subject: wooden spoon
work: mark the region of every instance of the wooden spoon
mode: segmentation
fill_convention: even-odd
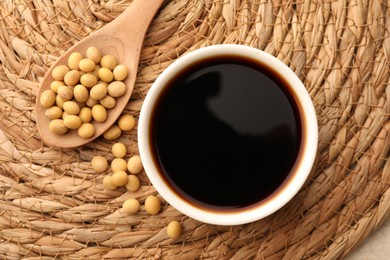
[[[50,68],[46,73],[37,95],[36,104],[36,120],[37,126],[40,136],[44,143],[51,146],[63,148],[72,148],[81,146],[93,140],[105,132],[110,126],[114,124],[127,104],[131,96],[135,82],[141,49],[145,35],[150,23],[158,10],[164,1],[162,0],[134,0],[125,11],[114,20],[102,28],[90,35],[73,46],[62,55]],[[91,138],[86,139],[78,136],[77,130],[69,130],[65,135],[58,135],[51,132],[48,127],[50,121],[45,115],[46,109],[41,106],[39,99],[43,91],[49,89],[50,85],[53,80],[51,73],[54,67],[62,64],[67,65],[67,61],[70,54],[77,51],[84,55],[89,46],[94,46],[101,50],[102,54],[111,54],[117,59],[118,63],[126,66],[129,70],[129,75],[124,81],[127,87],[127,91],[122,97],[116,98],[116,106],[108,111],[108,116],[105,122],[101,123],[94,121],[95,133]]]

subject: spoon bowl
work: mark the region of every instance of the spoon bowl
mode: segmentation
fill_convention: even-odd
[[[57,59],[57,60],[49,69],[46,73],[37,94],[36,105],[36,118],[37,127],[43,142],[51,146],[63,148],[73,148],[81,146],[95,139],[105,132],[108,128],[114,124],[128,103],[132,93],[136,78],[140,54],[145,34],[150,23],[164,0],[134,0],[124,12],[109,24],[90,35],[73,46]],[[103,55],[109,54],[114,56],[119,64],[125,65],[128,69],[129,73],[124,82],[127,88],[126,92],[123,96],[116,98],[116,106],[108,111],[107,119],[101,123],[93,121],[95,128],[95,134],[89,138],[83,138],[78,135],[77,130],[72,130],[63,135],[59,135],[52,133],[49,129],[50,120],[46,117],[45,113],[46,109],[41,106],[39,99],[43,91],[50,89],[50,85],[53,80],[51,73],[54,68],[59,65],[67,65],[68,58],[74,52],[86,53],[87,48],[92,46],[98,48]]]

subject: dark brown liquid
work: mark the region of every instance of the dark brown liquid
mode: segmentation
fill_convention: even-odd
[[[287,178],[297,158],[301,141],[301,125],[297,106],[292,95],[288,93],[289,86],[273,71],[255,61],[233,56],[225,56],[216,58],[203,60],[185,69],[169,83],[169,87],[160,97],[154,108],[151,129],[154,157],[167,183],[183,198],[198,206],[216,210],[227,210],[243,208],[265,199],[277,190]]]

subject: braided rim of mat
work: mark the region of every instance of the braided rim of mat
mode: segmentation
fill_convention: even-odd
[[[80,0],[5,0],[0,2],[0,254],[6,259],[54,257],[76,259],[83,258],[94,259],[122,257],[127,258],[217,258],[224,259],[271,258],[296,259],[319,258],[332,259],[344,256],[357,244],[381,224],[390,211],[390,162],[389,158],[390,134],[390,101],[389,70],[390,44],[390,1],[313,1],[309,0],[295,1],[239,1],[189,1],[183,0],[167,1],[153,22],[145,38],[135,90],[125,111],[138,118],[142,101],[157,75],[181,55],[204,46],[223,43],[235,43],[253,46],[274,55],[291,67],[304,83],[314,101],[319,122],[319,147],[315,166],[308,180],[297,196],[281,210],[262,220],[246,225],[230,227],[208,225],[192,220],[165,203],[160,214],[151,217],[143,211],[130,217],[120,211],[121,205],[127,198],[137,198],[142,204],[146,196],[156,193],[144,173],[140,174],[141,189],[133,193],[120,189],[113,191],[103,190],[102,179],[108,173],[96,174],[90,168],[91,157],[98,154],[113,159],[109,152],[113,142],[101,138],[79,149],[67,151],[53,149],[42,144],[35,125],[34,101],[40,81],[48,68],[58,56],[75,43],[112,20],[128,6],[129,0],[88,1]],[[166,234],[166,227],[170,220],[179,220],[183,226],[183,235],[177,240],[170,240]],[[137,138],[135,129],[119,138],[129,147],[129,155],[137,153]]]

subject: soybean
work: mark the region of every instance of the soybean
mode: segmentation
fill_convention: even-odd
[[[128,181],[127,173],[124,171],[117,171],[113,173],[112,178],[112,183],[116,186],[125,186]]]
[[[107,94],[107,88],[104,84],[98,83],[100,84],[97,84],[93,87],[91,88],[90,93],[89,93],[92,98],[96,100],[100,100],[104,98]]]
[[[83,109],[82,107],[79,113],[79,116],[82,122],[85,123],[90,123],[92,120],[92,112],[91,108],[87,107],[83,107]]]
[[[105,108],[110,109],[114,107],[115,107],[116,103],[116,102],[115,98],[112,97],[108,95],[107,95],[102,99],[100,100],[100,104],[104,106]]]
[[[123,203],[122,208],[124,212],[130,215],[136,214],[139,210],[140,209],[140,205],[139,201],[133,198],[129,199],[128,199]]]
[[[126,146],[122,143],[118,143],[120,142],[116,143],[115,143],[112,148],[112,154],[117,158],[121,158],[125,157],[125,156],[127,152]]]
[[[78,129],[82,125],[82,121],[81,120],[78,116],[74,115],[68,115],[63,119],[64,121],[64,125],[69,129]]]
[[[101,156],[96,156],[92,159],[91,164],[92,168],[98,173],[102,173],[102,172],[106,171],[107,167],[108,167],[108,163],[105,157]]]
[[[74,86],[79,82],[80,78],[80,72],[76,70],[70,70],[64,77],[64,83],[69,86]]]
[[[80,110],[80,108],[78,104],[76,102],[72,101],[66,101],[65,103],[64,101],[63,108],[67,113],[71,115],[75,115],[79,114]]]
[[[40,97],[40,103],[44,108],[48,108],[54,105],[56,98],[55,93],[53,91],[48,89],[48,90],[43,91]]]
[[[127,67],[121,64],[118,64],[113,70],[113,76],[116,81],[121,81],[125,79],[126,79],[127,75],[128,75],[128,71]]]
[[[101,65],[96,65],[94,70],[95,71],[91,72],[94,76],[95,74],[95,77],[99,79],[99,77],[98,72],[101,67],[99,66]]]
[[[128,174],[128,181],[126,185],[125,184],[125,188],[129,191],[133,192],[137,191],[140,187],[140,181],[138,177],[134,175],[130,174],[129,176]]]
[[[80,79],[80,83],[86,87],[90,88],[97,84],[97,78],[94,74],[90,73],[85,73],[87,74],[83,74]]]
[[[145,204],[145,211],[150,214],[153,215],[155,215],[160,212],[161,208],[161,203],[159,199],[155,196],[153,195],[151,195],[147,197],[144,204]]]
[[[120,171],[126,171],[126,161],[122,158],[115,158],[111,163],[111,168],[113,172]]]
[[[58,96],[60,96],[64,101],[68,101],[72,99],[73,97],[73,89],[69,88],[71,87],[65,86],[60,86],[58,89]]]
[[[167,229],[167,234],[170,238],[175,239],[179,238],[182,233],[182,228],[181,224],[177,221],[172,221],[168,224]]]
[[[62,115],[62,119],[65,119],[68,115],[69,117],[69,113],[65,111],[63,111]]]
[[[63,105],[65,101],[66,100],[62,99],[58,94],[55,98],[56,99],[55,101],[56,105],[62,109],[63,109]]]
[[[130,114],[125,114],[121,115],[118,121],[118,125],[121,130],[124,131],[128,131],[132,130],[135,126],[136,123],[134,117]]]
[[[103,137],[107,140],[114,140],[120,137],[122,133],[121,129],[116,125],[112,125],[107,131],[103,133]]]
[[[101,80],[108,83],[112,81],[114,77],[113,73],[110,69],[103,67],[104,68],[100,68],[98,72],[98,75]]]
[[[107,177],[106,175],[103,179],[103,184],[106,189],[110,190],[114,190],[118,187],[112,183],[112,176],[107,175]]]
[[[83,138],[88,138],[92,137],[95,133],[95,128],[93,124],[89,123],[83,123],[78,129],[78,135]]]
[[[99,49],[93,46],[92,46],[87,49],[86,54],[87,58],[91,59],[96,64],[97,64],[101,61],[102,55]]]
[[[133,155],[128,161],[127,167],[129,172],[133,174],[137,174],[141,172],[142,172],[143,168],[142,162],[140,156],[138,155]]]
[[[68,61],[68,67],[73,70],[78,70],[79,68],[79,64],[82,59],[83,59],[83,55],[81,53],[77,52],[74,52],[69,56]]]
[[[80,84],[79,84],[74,87],[73,92],[74,98],[79,102],[85,102],[87,101],[89,97],[89,93],[87,88],[84,86]]]
[[[107,68],[111,70],[112,70],[117,66],[117,62],[114,56],[110,55],[106,55],[104,56],[103,56],[100,62],[101,67]]]
[[[61,135],[65,134],[68,130],[68,128],[64,125],[64,121],[61,119],[55,119],[51,121],[50,120],[49,126],[49,130],[54,133],[60,135]]]
[[[97,104],[92,107],[92,117],[93,117],[95,121],[100,122],[100,123],[105,121],[107,117],[107,112],[105,108],[101,105],[99,104]]]
[[[63,81],[65,76],[68,71],[69,73],[69,68],[65,65],[58,65],[60,66],[56,66],[52,71],[52,76],[54,80]]]
[[[89,96],[87,102],[86,100],[86,105],[91,108],[100,102],[96,100]]]
[[[126,91],[126,86],[123,82],[119,81],[114,81],[109,84],[107,88],[108,90],[108,94],[113,97],[119,97],[124,95]]]
[[[108,84],[108,83],[101,80],[97,82],[99,83],[97,84],[102,84],[106,86],[107,88]]]
[[[95,68],[95,63],[92,59],[86,58],[82,59],[79,63],[79,67],[81,71],[86,72],[92,72]]]
[[[58,92],[58,88],[61,86],[63,86],[66,84],[62,81],[54,80],[55,81],[51,82],[50,88],[53,92],[57,93]]]
[[[62,118],[61,117],[63,112],[62,109],[57,106],[53,106],[49,108],[45,111],[45,113],[46,117],[51,120],[56,119]]]

